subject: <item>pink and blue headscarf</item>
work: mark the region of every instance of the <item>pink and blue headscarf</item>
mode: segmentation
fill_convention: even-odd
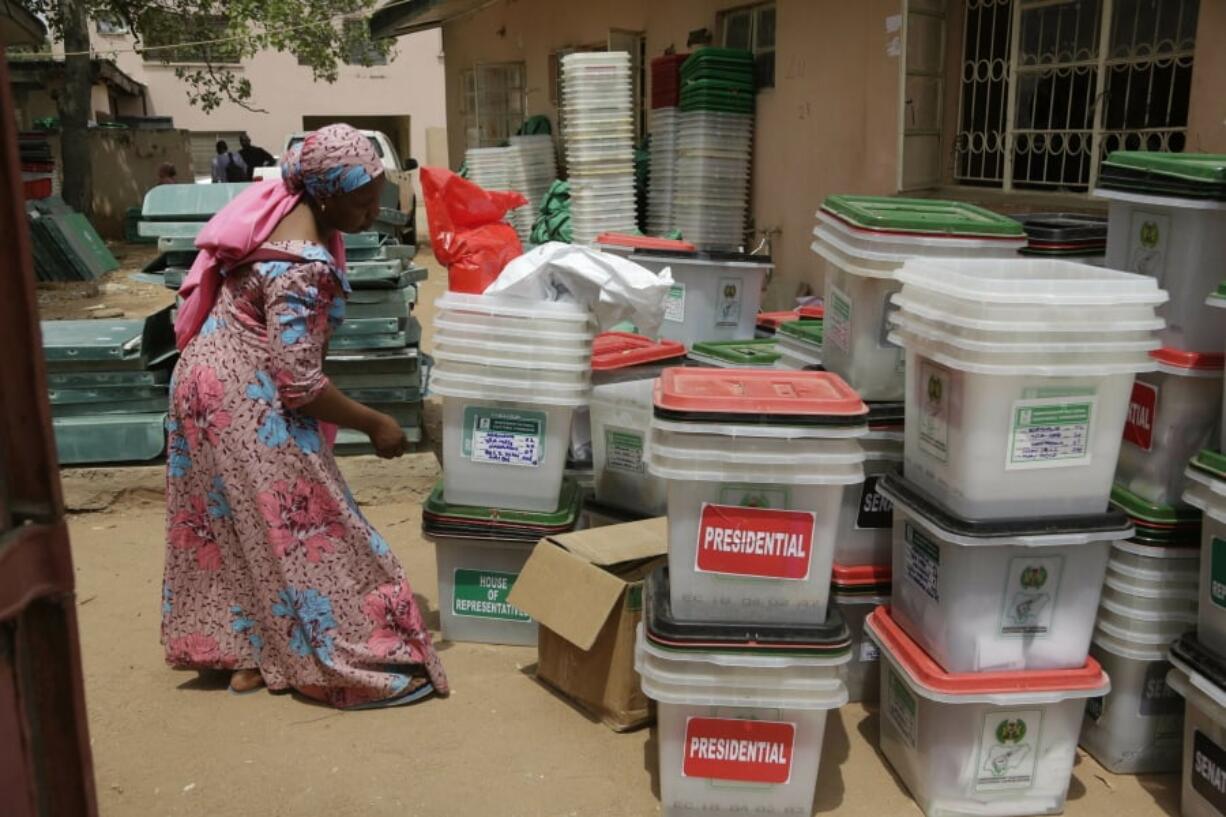
[[[234,199],[208,222],[195,241],[200,251],[178,294],[184,299],[175,323],[178,347],[183,350],[203,325],[217,300],[224,271],[241,266],[265,243],[276,227],[299,203],[305,195],[318,202],[358,189],[384,173],[383,166],[369,139],[349,125],[335,124],[310,133],[301,144],[287,151],[282,161],[283,179],[255,183]],[[345,267],[343,236],[337,232],[329,239],[328,250],[339,267]]]
[[[337,195],[354,191],[369,183],[383,173],[383,166],[370,140],[360,132],[348,125],[336,124],[312,132],[298,145],[288,151],[282,159],[282,176],[285,186],[292,192],[304,192],[317,201],[323,201]]]

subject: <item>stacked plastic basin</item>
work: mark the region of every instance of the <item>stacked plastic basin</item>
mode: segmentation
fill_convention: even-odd
[[[600,233],[610,231],[632,233],[636,231],[636,214],[634,160],[634,120],[630,55],[625,52],[584,52],[569,54],[562,58],[562,99],[566,157],[570,189],[571,223],[574,243],[591,243]]]
[[[176,353],[168,309],[141,320],[44,321],[41,325],[52,418],[59,462],[65,465],[149,461],[159,458],[166,449],[166,420],[169,401],[168,383]]]
[[[1129,540],[1113,543],[1090,651],[1113,680],[1111,693],[1088,704],[1080,743],[1109,771],[1128,774],[1166,772],[1179,770],[1183,719],[1183,701],[1164,683],[1170,668],[1166,651],[1171,642],[1195,626],[1198,597],[1201,515],[1196,509],[1156,505],[1117,485],[1112,491],[1112,505],[1128,515],[1136,533]]]
[[[535,644],[537,627],[506,600],[533,545],[541,536],[572,530],[578,519],[581,492],[573,481],[564,480],[574,409],[588,403],[594,320],[586,308],[573,304],[449,292],[437,300],[431,390],[443,398],[443,479],[423,508],[423,531],[435,542],[444,633],[450,639],[516,644]]]
[[[574,304],[448,292],[437,301],[431,391],[443,397],[445,499],[448,503],[549,513],[558,507],[574,409],[588,403],[594,321],[588,311]]]
[[[529,200],[527,204],[512,211],[509,215],[511,221],[523,243],[529,243],[533,226],[550,188],[557,176],[555,149],[552,134],[540,134],[516,135],[509,137],[510,149],[508,180],[508,189],[521,193]]]
[[[755,87],[753,58],[749,52],[722,48],[704,48],[693,53],[682,66],[673,223],[686,239],[703,249],[736,250],[743,244],[747,217],[754,122]]]
[[[864,403],[840,378],[826,373],[670,367],[656,380],[648,472],[667,483],[668,567],[653,575],[635,653],[644,692],[658,704],[660,788],[663,814],[675,816],[698,813],[811,814],[827,712],[847,702],[847,692],[840,668],[851,659],[849,634],[840,613],[829,605],[834,547],[843,488],[863,482],[863,454],[857,440],[866,432]]]
[[[514,160],[513,151],[507,146],[500,147],[470,148],[465,152],[465,164],[469,179],[484,188],[494,190],[510,190],[512,164]]]
[[[1215,817],[1223,812],[1221,773],[1226,755],[1226,454],[1213,450],[1204,450],[1188,465],[1188,481],[1184,500],[1204,512],[1202,534],[1196,635],[1184,635],[1169,651],[1173,667],[1167,683],[1185,698],[1183,757],[1182,814],[1197,817]]]
[[[927,814],[1053,814],[1063,809],[1087,701],[1110,691],[1110,679],[1089,653],[1109,560],[1141,571],[1152,569],[1119,544],[1135,535],[1130,517],[1108,505],[1135,373],[1156,370],[1155,309],[1167,298],[1153,279],[1066,261],[910,259],[895,274],[902,285],[889,339],[904,348],[906,378],[903,474],[884,476],[877,490],[893,503],[892,604],[869,615],[868,630],[882,651],[882,751]]]
[[[1219,817],[1223,812],[1221,771],[1226,761],[1222,755],[1226,746],[1226,663],[1220,654],[1206,649],[1195,635],[1187,634],[1171,646],[1169,653],[1172,668],[1167,678],[1168,686],[1184,698],[1186,708],[1182,746],[1184,760],[1182,772],[1181,799],[1181,814],[1187,817]]]
[[[650,116],[650,159],[648,183],[648,214],[647,221],[648,233],[652,235],[665,235],[674,229],[673,210],[674,206],[679,114],[675,107],[652,109]]]
[[[669,268],[674,282],[665,303],[664,319],[660,332],[662,338],[681,342],[690,347],[699,342],[752,339],[755,335],[755,326],[765,284],[773,268],[771,256],[726,252],[690,252],[637,248],[628,256],[632,261],[656,273]]]
[[[890,298],[902,287],[896,271],[911,258],[968,258],[985,259],[1014,257],[1026,243],[1025,233],[1018,222],[970,204],[951,201],[851,195],[828,196],[818,211],[812,250],[827,262],[825,273],[825,325],[822,360],[827,369],[841,375],[869,401],[901,400],[904,386],[902,351],[888,340]]]
[[[1116,480],[1127,489],[1148,501],[1160,505],[1180,505],[1185,483],[1185,466],[1201,448],[1218,448],[1222,413],[1223,354],[1190,352],[1171,348],[1164,348],[1151,353],[1159,367],[1156,371],[1139,375],[1133,386],[1128,418],[1125,426]]]
[[[685,356],[685,347],[672,341],[655,341],[639,335],[621,332],[606,332],[597,336],[593,347],[589,437],[592,450],[595,501],[600,505],[638,518],[664,515],[666,508],[665,485],[647,472],[654,381],[665,367],[679,364]]]
[[[531,617],[508,602],[507,598],[534,546],[543,537],[571,531],[575,528],[580,508],[580,492],[574,482],[565,482],[562,487],[557,508],[548,512],[518,511],[486,507],[453,505],[446,502],[442,483],[438,484],[423,506],[422,533],[435,544],[442,637],[448,641],[525,645],[537,644],[537,624]]]
[[[647,232],[652,235],[663,235],[673,231],[673,204],[676,169],[676,155],[681,85],[680,69],[689,54],[668,54],[652,59],[651,65],[650,162],[649,166]]]
[[[1221,353],[1226,346],[1226,322],[1206,302],[1206,297],[1216,290],[1226,266],[1226,243],[1220,239],[1226,229],[1226,157],[1191,153],[1180,154],[1118,151],[1107,156],[1096,195],[1109,199],[1107,266],[1153,276],[1170,294],[1170,301],[1159,314],[1168,323],[1161,335],[1164,346],[1187,352]]]

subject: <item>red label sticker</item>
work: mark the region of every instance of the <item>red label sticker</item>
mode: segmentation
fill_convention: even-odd
[[[1158,386],[1136,380],[1133,386],[1127,418],[1123,433],[1123,439],[1147,451],[1151,450],[1158,397]]]
[[[692,717],[687,720],[682,775],[688,777],[766,784],[786,784],[790,780],[795,734],[795,724],[784,722]]]
[[[696,571],[790,580],[806,580],[809,575],[816,516],[814,512],[730,506],[703,503],[697,543]]]

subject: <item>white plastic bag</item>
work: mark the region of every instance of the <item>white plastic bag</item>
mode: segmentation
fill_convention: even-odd
[[[627,319],[635,324],[643,335],[654,338],[658,336],[663,321],[665,301],[673,283],[670,270],[666,268],[657,274],[621,256],[596,250],[588,247],[557,242],[548,242],[517,258],[505,267],[495,282],[483,294],[512,296],[535,300],[576,302],[585,306],[594,313],[601,329],[605,330]]]

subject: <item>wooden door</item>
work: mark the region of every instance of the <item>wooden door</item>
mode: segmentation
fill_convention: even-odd
[[[0,475],[0,810],[7,817],[93,817],[97,813],[83,689],[74,595],[74,578],[50,421],[34,281],[23,200],[14,113],[4,49],[0,45],[0,236],[0,284],[5,296],[0,298]]]

